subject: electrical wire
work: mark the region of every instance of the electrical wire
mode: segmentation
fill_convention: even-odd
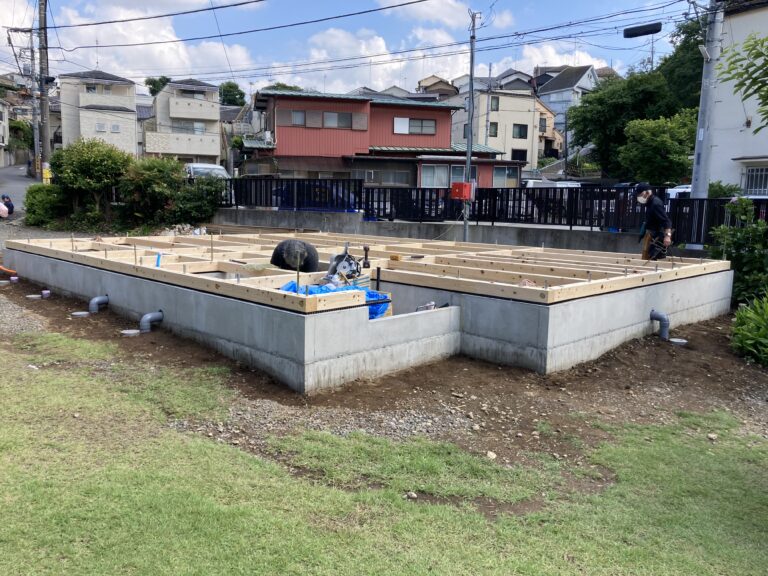
[[[61,29],[87,27],[141,21],[198,13],[236,7],[264,2],[265,0],[245,0],[235,3],[217,6],[213,6],[209,8],[194,9],[155,15],[146,16],[95,22],[90,22],[47,27],[48,30],[53,29]]]
[[[220,35],[222,37],[230,37],[283,29],[319,23],[379,12],[392,9],[430,1],[431,0],[411,0],[397,4],[385,6],[361,11],[342,14],[310,20],[262,28],[227,33]],[[82,45],[71,48],[57,47],[67,52],[72,52],[83,49],[102,48],[121,48],[141,46],[160,45],[214,39],[220,36],[215,35],[209,35],[207,36],[202,36],[179,39],[150,41],[149,42],[91,45]]]

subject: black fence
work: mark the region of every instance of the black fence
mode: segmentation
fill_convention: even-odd
[[[353,212],[361,211],[368,220],[402,220],[420,222],[456,221],[462,218],[463,203],[450,198],[450,190],[446,188],[390,188],[382,187],[364,188],[362,180],[310,179],[233,179],[223,197],[222,206],[256,207],[283,210],[307,210]],[[470,219],[475,222],[547,225],[615,232],[633,232],[639,230],[645,218],[644,206],[638,204],[632,189],[586,188],[478,188],[470,205]],[[711,242],[710,229],[723,224],[735,225],[728,209],[729,199],[686,199],[667,200],[667,209],[675,231],[675,243],[706,244]],[[758,200],[754,202],[756,218],[768,220],[768,200]],[[664,199],[664,188],[654,192]]]

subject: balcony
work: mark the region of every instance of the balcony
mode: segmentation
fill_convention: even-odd
[[[198,135],[194,134],[174,133],[157,132],[145,131],[144,151],[148,153],[187,156],[220,156],[220,136],[216,134],[204,134]]]
[[[79,93],[79,105],[83,107],[91,105],[102,106],[115,106],[127,108],[135,111],[135,97],[110,95],[87,93]]]
[[[220,119],[219,103],[190,98],[174,97],[170,97],[170,118],[219,121]]]

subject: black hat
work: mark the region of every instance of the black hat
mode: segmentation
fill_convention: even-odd
[[[651,190],[652,192],[652,188],[649,183],[645,182],[641,182],[636,185],[635,190],[635,194],[638,195],[646,191]]]

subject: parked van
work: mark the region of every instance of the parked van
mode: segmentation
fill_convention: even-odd
[[[666,200],[689,198],[691,197],[692,188],[690,184],[685,184],[666,189]]]

